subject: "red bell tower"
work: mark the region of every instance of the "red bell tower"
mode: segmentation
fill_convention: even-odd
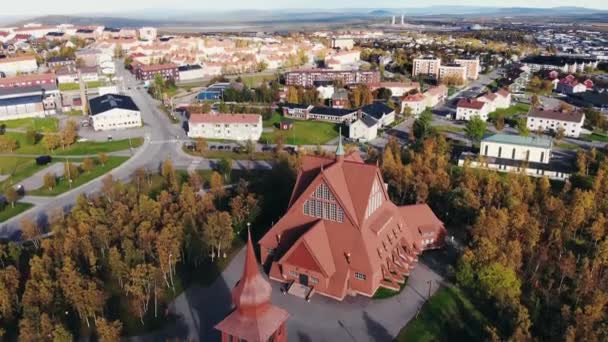
[[[271,304],[271,285],[260,273],[254,251],[250,232],[248,232],[248,240],[243,275],[232,291],[232,300],[235,308],[226,318],[215,326],[222,334],[222,342],[242,341],[253,342],[287,342],[286,328],[285,324],[289,315],[286,311]]]

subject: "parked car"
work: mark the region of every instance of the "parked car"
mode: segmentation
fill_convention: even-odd
[[[212,145],[208,148],[211,150],[216,150],[217,148],[217,146],[216,145]]]
[[[268,152],[273,150],[274,149],[270,146],[266,145],[262,147],[262,151],[264,152]]]
[[[42,155],[44,156],[40,156],[35,159],[37,165],[45,165],[51,162],[52,158],[51,156],[47,155]]]

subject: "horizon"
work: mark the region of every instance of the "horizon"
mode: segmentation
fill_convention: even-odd
[[[129,3],[127,7],[121,0],[108,0],[104,3],[106,8],[120,8],[120,10],[99,11],[93,12],[77,9],[73,0],[59,0],[52,3],[46,2],[42,3],[38,0],[25,0],[20,2],[20,8],[6,10],[0,17],[36,17],[44,15],[62,16],[113,16],[134,18],[143,17],[151,13],[160,12],[171,14],[180,12],[213,13],[226,13],[238,11],[337,11],[346,9],[363,11],[386,10],[392,11],[433,9],[437,7],[484,9],[534,8],[547,9],[564,7],[603,11],[608,10],[608,3],[595,0],[579,1],[574,7],[570,2],[563,0],[557,0],[550,6],[544,6],[520,0],[512,1],[509,6],[504,6],[504,2],[496,0],[482,2],[478,0],[461,1],[457,4],[450,4],[443,1],[430,1],[422,5],[412,5],[399,6],[398,1],[389,0],[379,1],[373,6],[367,6],[368,2],[357,0],[352,1],[344,6],[340,6],[339,1],[328,1],[314,0],[309,2],[309,6],[286,6],[277,0],[273,1],[249,0],[251,1],[237,0],[226,6],[208,6],[204,4],[196,3],[191,0],[177,0],[173,8],[168,8],[165,1],[157,0],[151,0],[146,3],[147,8],[143,9],[135,3]],[[125,13],[136,9],[142,14]]]

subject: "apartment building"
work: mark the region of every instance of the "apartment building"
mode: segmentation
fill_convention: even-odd
[[[138,80],[146,81],[154,79],[155,75],[159,74],[166,80],[172,80],[176,81],[179,80],[179,71],[177,65],[171,63],[166,64],[146,65],[140,64],[136,65],[134,69],[135,75]]]
[[[413,63],[412,78],[420,75],[431,75],[437,77],[439,74],[439,70],[441,63],[441,58],[423,57],[425,58],[418,58],[414,59]]]
[[[291,71],[285,73],[286,86],[295,86],[310,87],[314,86],[318,83],[323,83],[339,81],[345,85],[352,84],[367,84],[380,82],[380,75],[379,71],[347,70],[337,71],[339,70],[319,69],[302,69]]]
[[[216,139],[239,140],[239,141],[250,140],[256,141],[260,139],[263,130],[262,123],[262,117],[258,114],[225,114],[221,113],[213,114],[204,114],[196,113],[190,115],[188,136],[194,138],[200,137],[210,139]]]
[[[14,76],[20,73],[31,73],[37,71],[38,67],[37,62],[35,56],[31,55],[26,55],[10,57],[0,55],[0,74],[4,74],[6,76]]]
[[[455,58],[454,63],[465,67],[466,69],[466,75],[468,79],[474,80],[478,79],[479,75],[480,67],[480,62],[478,58],[474,58],[476,59],[456,59]]]
[[[556,110],[535,109],[531,109],[528,115],[527,122],[527,126],[529,129],[534,131],[539,130],[545,132],[547,131],[552,132],[557,132],[561,127],[564,131],[564,134],[569,137],[579,137],[585,118],[585,113],[578,111],[569,112]]]
[[[480,101],[472,99],[461,99],[457,104],[456,120],[461,120],[468,121],[476,116],[485,121],[488,119],[490,105],[485,102]]]
[[[56,85],[56,75],[53,73],[46,73],[44,74],[32,74],[16,76],[4,78],[0,78],[0,88],[25,87],[35,86],[42,85]]]
[[[452,78],[461,80],[464,82],[467,78],[467,67],[462,65],[453,63],[453,64],[440,65],[439,70],[439,80],[447,78]]]

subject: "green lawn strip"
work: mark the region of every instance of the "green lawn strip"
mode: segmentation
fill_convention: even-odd
[[[0,121],[0,125],[5,125],[6,128],[13,129],[19,129],[26,130],[31,128],[37,131],[50,132],[54,132],[58,130],[58,119],[51,117],[45,117],[41,118],[26,118],[3,121]]]
[[[520,115],[524,115],[528,113],[530,106],[529,104],[521,103],[516,103],[516,104],[504,109],[498,109],[493,112],[489,113],[488,117],[491,119],[494,119],[500,115],[501,115],[505,118],[511,117],[519,114]]]
[[[595,132],[594,133],[581,135],[580,138],[587,141],[593,141],[604,142],[608,142],[608,134],[607,134]]]
[[[103,175],[122,164],[124,162],[130,158],[124,157],[110,156],[105,165],[98,164],[98,161],[95,159],[96,164],[94,169],[88,173],[83,172],[73,181],[70,189],[69,184],[64,177],[58,178],[56,187],[51,190],[45,187],[36,190],[28,191],[27,195],[42,196],[55,196],[67,191],[78,187],[98,177]]]
[[[294,145],[311,145],[324,144],[333,139],[338,137],[338,128],[336,124],[327,122],[313,121],[294,120],[292,129],[284,131],[280,131],[278,128],[271,132],[263,132],[259,142],[268,143],[273,143],[276,141],[276,137],[282,134],[285,138],[283,143]]]
[[[129,139],[116,140],[104,142],[87,141],[83,142],[77,142],[68,147],[64,151],[60,146],[52,154],[45,148],[44,143],[40,140],[34,145],[26,144],[25,133],[7,132],[4,135],[13,137],[18,141],[19,147],[11,153],[18,154],[40,154],[63,155],[76,155],[95,154],[101,152],[105,152],[105,153],[125,150],[129,149]],[[131,146],[135,148],[143,144],[143,138],[131,138]],[[3,152],[7,154],[11,152]]]
[[[400,288],[399,291],[396,291],[382,287],[379,287],[372,297],[374,299],[385,299],[393,297],[401,293],[404,288],[406,287],[407,283],[407,278],[406,281],[402,284],[400,284]]]
[[[558,141],[560,142],[556,142],[555,146],[563,149],[574,150],[580,149],[579,148],[579,146],[575,144],[564,141]]]
[[[450,286],[440,288],[430,300],[424,304],[417,318],[413,318],[398,334],[396,341],[481,341],[486,339],[484,327],[488,324],[487,320],[484,316],[470,301],[462,291],[454,287]]]
[[[250,87],[254,87],[259,86],[262,82],[266,82],[274,80],[276,80],[276,75],[272,74],[266,74],[262,75],[251,75],[241,76],[242,81],[246,86]]]
[[[14,207],[7,203],[4,208],[0,210],[0,223],[5,221],[19,214],[32,207],[33,207],[33,204],[21,202],[16,202],[18,203],[15,203]]]
[[[464,132],[464,127],[449,125],[440,125],[436,126],[432,126],[440,132],[448,132],[457,133]]]
[[[74,109],[74,110],[67,111],[63,111],[64,116],[65,115],[74,116],[83,116],[83,112],[82,110],[78,110]]]
[[[35,159],[30,157],[0,157],[0,174],[10,175],[9,177],[0,183],[0,189],[9,184],[17,184],[21,181],[31,176],[37,172],[50,166],[50,164],[44,165],[39,165],[35,163]]]
[[[80,88],[80,84],[78,83],[62,83],[58,85],[58,89],[61,91],[72,91],[79,90]],[[87,89],[98,88],[102,86],[104,82],[98,81],[93,81],[89,82],[86,82],[86,87]]]

